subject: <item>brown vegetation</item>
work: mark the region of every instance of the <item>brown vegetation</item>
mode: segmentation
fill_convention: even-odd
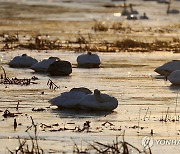
[[[156,40],[152,42],[148,42],[140,41],[132,39],[124,39],[111,41],[103,40],[98,40],[91,34],[83,35],[79,33],[80,34],[76,35],[75,41],[67,40],[65,41],[58,39],[53,40],[50,36],[46,35],[40,36],[42,35],[38,35],[27,40],[24,39],[23,41],[18,38],[14,40],[15,35],[8,35],[8,40],[6,39],[2,41],[1,42],[1,47],[2,45],[1,51],[5,51],[14,49],[18,49],[41,50],[61,50],[84,51],[106,52],[144,52],[163,51],[167,51],[176,53],[180,52],[180,42],[179,38],[177,38],[173,37],[172,40],[168,41]],[[122,29],[123,31],[123,27],[119,26],[121,27],[115,27],[118,29]],[[2,37],[4,37],[4,35],[0,35]]]
[[[15,85],[27,85],[25,86],[32,84],[38,84],[36,82],[32,82],[33,79],[34,81],[34,75],[32,78],[28,79],[29,78],[20,79],[16,77],[12,78],[7,77],[6,73],[3,67],[1,65],[2,71],[3,69],[3,74],[0,75],[1,76],[0,80],[0,84],[4,84]]]

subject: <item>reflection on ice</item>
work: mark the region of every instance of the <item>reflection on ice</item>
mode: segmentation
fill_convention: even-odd
[[[108,115],[113,113],[114,114],[118,112],[114,111],[94,111],[80,110],[76,109],[78,110],[70,109],[64,109],[60,108],[62,109],[56,108],[58,109],[52,109],[51,112],[58,115],[61,118],[76,118],[74,119],[79,118],[87,118],[100,117],[104,117]]]

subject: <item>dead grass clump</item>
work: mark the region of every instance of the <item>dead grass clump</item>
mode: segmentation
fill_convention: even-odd
[[[159,120],[159,121],[167,123],[165,122],[179,122],[180,120],[180,115],[177,115],[176,111],[175,110],[175,115],[171,115],[170,110],[169,112],[170,108],[168,107],[166,112],[164,114],[162,111],[162,116]]]
[[[130,30],[131,32],[131,28],[129,27],[124,27],[123,24],[118,22],[119,23],[114,23],[111,28],[112,29],[116,31],[123,31]]]
[[[59,86],[57,86],[50,78],[47,83],[47,85],[49,88],[50,89],[56,90],[57,89],[61,87]]]
[[[119,49],[119,51],[137,52],[144,52],[161,51],[168,51],[176,53],[180,52],[180,41],[179,43],[178,39],[175,39],[171,41],[165,41],[157,40],[151,43],[147,43],[139,41],[135,41],[131,39],[124,39],[126,40],[119,41],[119,40],[112,43],[111,46],[112,47]]]
[[[15,154],[19,153],[24,154],[42,154],[44,153],[43,149],[41,149],[38,145],[37,140],[36,140],[32,137],[31,136],[31,141],[32,145],[28,145],[30,144],[26,141],[28,140],[21,140],[19,136],[18,138],[19,146],[17,147],[15,151],[12,151],[8,149],[8,150],[11,154]]]
[[[15,48],[17,45],[17,43],[18,45],[20,40],[19,39],[18,31],[16,34],[5,34],[7,33],[0,34],[0,37],[3,39],[1,41],[4,45],[2,49],[2,50],[6,50]]]
[[[48,36],[50,35],[38,35],[30,37],[30,39],[26,39],[24,36],[23,38],[19,37],[18,31],[17,34],[0,34],[0,38],[3,48],[2,46],[1,51],[5,51],[11,49],[23,48],[33,50],[45,50],[60,49],[62,46],[62,44],[60,40],[58,39],[53,40]]]
[[[151,44],[150,48],[154,51],[168,51],[176,53],[179,53],[180,51],[180,41],[176,38],[174,38],[170,41],[166,41],[156,40],[155,42],[151,43]]]
[[[89,150],[90,152],[89,148],[87,148],[83,149],[81,145],[81,148],[79,148],[77,144],[73,141],[74,143],[73,149],[73,153],[80,154],[89,154]]]
[[[148,43],[140,42],[129,39],[127,39],[120,41],[116,41],[114,44],[115,47],[124,48],[148,48],[149,46],[149,44]]]
[[[60,49],[62,47],[61,43],[58,39],[54,40],[51,40],[48,35],[43,36],[39,35],[36,36],[31,38],[28,43],[20,44],[19,43],[19,47],[25,48],[33,50],[47,50]]]
[[[173,38],[172,42],[176,43],[180,43],[180,38]]]
[[[4,114],[2,116],[5,118],[18,116],[14,113],[11,113],[7,108],[4,112]]]
[[[83,35],[79,34],[78,35],[76,38],[76,42],[74,43],[85,44],[89,43],[85,37]]]
[[[10,35],[4,34],[0,34],[1,45],[1,49],[2,51],[6,51],[10,49],[16,49],[23,48],[21,49],[40,50],[63,50],[61,49],[79,52],[89,51],[94,52],[142,52],[165,51],[179,53],[180,51],[180,39],[177,37],[170,40],[162,41],[164,40],[156,40],[150,43],[150,42],[137,41],[132,39],[117,40],[117,39],[112,41],[101,39],[101,38],[98,40],[97,34],[83,34],[83,35],[79,32],[75,37],[71,37],[71,40],[64,41],[60,41],[60,39],[53,39],[48,35],[42,35],[30,36],[24,37],[26,36],[20,37],[23,35],[15,34]],[[110,29],[126,33],[132,31],[131,27],[123,25],[121,22],[117,22],[112,25]],[[92,27],[96,31],[100,31],[105,32],[109,30],[108,26],[104,24],[106,23],[96,21],[94,26]]]
[[[22,154],[43,154],[44,152],[44,150],[39,146],[38,139],[37,130],[37,126],[34,122],[33,118],[31,116],[32,124],[29,128],[28,126],[28,129],[26,131],[28,134],[31,141],[30,144],[27,139],[22,139],[21,141],[20,137],[18,137],[19,145],[16,149],[15,151],[12,151],[7,148],[10,153],[13,154],[21,153]],[[30,130],[33,129],[34,133],[34,135],[30,135],[29,130]]]
[[[98,31],[104,31],[104,32],[108,31],[109,27],[108,29],[108,25],[107,27],[104,22],[97,22],[97,20],[92,28],[95,32]]]
[[[27,85],[25,86],[32,84],[38,84],[35,82],[30,81],[33,80],[32,78],[28,79],[29,78],[20,79],[16,77],[12,78],[7,77],[5,70],[1,65],[1,69],[3,70],[3,74],[0,74],[0,84],[4,84],[7,85],[5,84],[14,85]]]
[[[88,147],[89,148],[84,148],[84,150],[82,150],[82,145],[80,149],[74,141],[74,147],[73,152],[78,154],[83,153],[101,153],[105,154],[103,153],[114,154],[128,154],[133,152],[131,151],[138,153],[144,153],[144,154],[148,153],[152,153],[150,147],[146,152],[146,149],[140,150],[136,147],[129,143],[124,140],[124,134],[123,137],[122,141],[119,141],[118,137],[116,137],[116,140],[111,143],[106,144],[99,142],[94,142],[93,144],[89,144]],[[89,147],[90,145],[90,149]]]
[[[157,47],[167,47],[169,43],[170,42],[165,41],[157,40],[151,44],[154,46]]]

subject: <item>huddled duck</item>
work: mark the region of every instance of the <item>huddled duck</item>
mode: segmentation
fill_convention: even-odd
[[[130,13],[127,9],[127,7],[126,3],[124,3],[123,10],[121,13],[121,16],[126,16],[130,15]]]
[[[79,55],[77,58],[77,61],[78,67],[85,68],[98,68],[101,62],[100,63],[100,59],[98,55],[97,54],[93,54],[90,52],[89,52],[86,54]]]
[[[136,14],[137,16],[138,12],[138,11],[133,9],[133,5],[131,4],[129,4],[130,10],[130,14]]]
[[[50,100],[48,101],[53,105],[55,105],[59,107],[60,108],[67,108],[82,109],[86,110],[111,111],[118,107],[118,100],[114,97],[110,96],[106,94],[102,94],[98,89],[95,89],[93,94],[89,89],[82,87],[81,88],[77,88],[68,92],[61,93],[61,95]]]
[[[114,97],[112,97],[106,94],[101,93],[98,89],[95,89],[93,94],[90,94],[82,98],[79,104],[82,109],[92,110],[96,110],[111,111],[115,109],[116,107],[117,109],[118,104],[118,100]]]
[[[145,12],[144,12],[142,17],[141,15],[139,19],[144,20],[148,20],[150,18],[148,17],[147,16]]]
[[[61,95],[51,99],[51,100],[48,101],[53,105],[55,105],[60,108],[72,108],[76,109],[79,108],[79,102],[82,98],[83,97],[89,94],[83,90],[86,88],[82,87],[84,88],[78,88],[74,89],[74,88],[69,91],[70,92],[65,92],[61,93]]]
[[[127,16],[127,20],[137,20],[138,19],[135,15],[131,14]]]
[[[79,87],[81,88],[73,88],[69,91],[72,92],[82,92],[86,94],[92,94],[92,91],[90,89],[83,87]]]
[[[180,70],[176,70],[172,72],[167,78],[173,85],[180,85]]]
[[[171,2],[169,2],[168,5],[167,10],[167,14],[179,14],[179,10],[174,9],[170,9],[170,6]]]
[[[51,76],[67,76],[72,73],[72,66],[70,62],[68,61],[59,60],[57,61],[56,61],[51,64],[50,65],[48,68],[48,72],[49,72]]]
[[[170,75],[170,73],[171,73],[176,70],[180,70],[180,60],[173,60],[171,61],[166,63],[161,66],[157,67],[154,71],[161,75],[166,77]]]
[[[49,59],[45,59],[33,65],[31,68],[32,69],[36,72],[47,72],[50,65],[54,62],[58,60],[61,60],[57,57],[49,57]]]
[[[31,57],[26,54],[22,54],[22,56],[17,56],[13,58],[14,59],[9,62],[9,66],[15,68],[28,68],[37,63],[38,61],[34,58]]]

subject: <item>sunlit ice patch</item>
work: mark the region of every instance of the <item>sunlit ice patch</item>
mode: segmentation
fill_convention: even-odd
[[[119,17],[121,16],[121,13],[114,13],[114,16]]]

